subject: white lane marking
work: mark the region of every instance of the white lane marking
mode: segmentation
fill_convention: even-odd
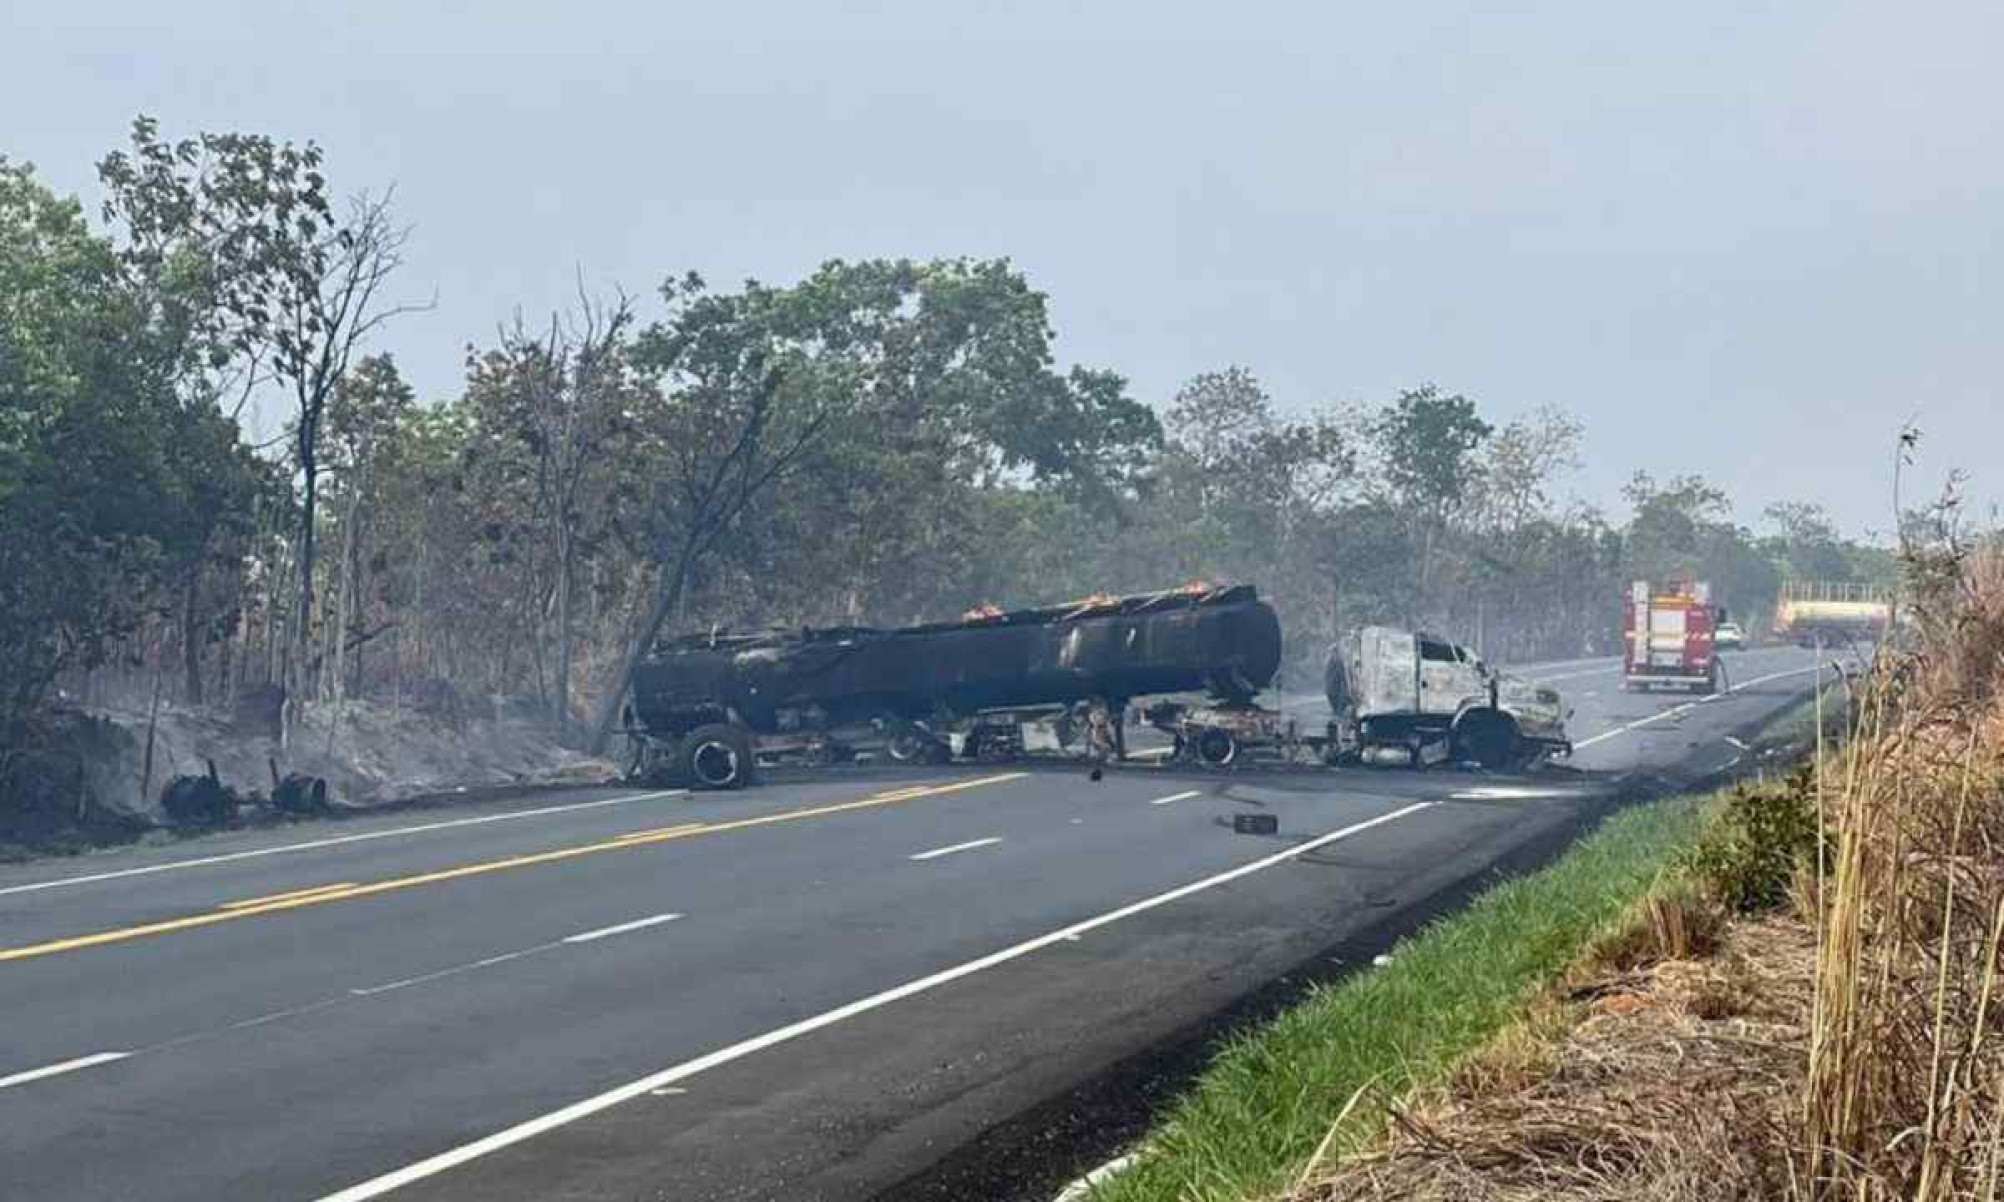
[[[254,858],[368,841],[547,815],[580,811],[687,794],[686,788],[637,794],[589,802],[542,807],[499,814],[430,823],[206,857],[1,888],[0,896],[45,890],[123,878],[232,862]]]
[[[479,960],[372,987],[349,989],[350,995],[358,997],[373,996],[511,961],[559,947],[563,941],[554,941],[533,947],[489,957]]]
[[[579,944],[680,919],[685,916],[676,912],[652,916],[561,938],[516,951],[501,954],[466,963],[371,987],[349,989],[349,996],[368,997],[516,960],[556,949],[569,944]]]
[[[1151,800],[1148,804],[1155,806],[1160,806],[1203,795],[1201,790],[1190,790]]]
[[[1567,790],[1521,786],[1480,786],[1455,792],[1449,795],[1450,800],[1478,801],[1483,800],[1524,800],[1572,796]]]
[[[1128,759],[1166,758],[1174,753],[1174,747],[1157,747],[1153,748],[1138,749],[1128,752]]]
[[[1717,693],[1678,705],[1575,743],[1575,749],[1587,747],[1647,725],[1689,712],[1699,705],[1716,701],[1733,693],[1770,681],[1807,673],[1820,673],[1826,665],[1817,665],[1812,667],[1789,670],[1754,678]]]
[[[120,1051],[98,1053],[0,1078],[0,1090],[126,1058],[132,1053]]]
[[[677,913],[664,913],[565,937],[561,942],[569,944],[584,943],[681,919],[684,915]]]
[[[923,977],[668,1068],[629,1083],[324,1197],[320,1202],[362,1202],[590,1116],[640,1096],[871,1011],[1070,940],[1079,935],[1278,865],[1339,841],[1436,806],[1436,802],[1422,801],[1323,835],[1271,855],[1130,904],[931,975]]]
[[[1615,673],[1621,670],[1620,661],[1615,661],[1611,666],[1605,665],[1591,669],[1554,675],[1532,677],[1526,678],[1532,683],[1549,683],[1598,675]]]
[[[1125,1154],[1111,1160],[1072,1182],[1055,1198],[1053,1202],[1083,1202],[1090,1197],[1096,1187],[1129,1167],[1138,1158],[1133,1154]]]
[[[1724,741],[1730,745],[1741,751],[1745,751],[1749,749],[1749,745],[1743,741],[1733,736],[1724,736]]]
[[[909,859],[915,861],[923,861],[999,843],[1003,841],[1002,837],[988,837],[959,844],[934,849],[911,855]]]

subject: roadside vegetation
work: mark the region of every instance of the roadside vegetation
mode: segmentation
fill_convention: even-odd
[[[1255,582],[1278,607],[1297,661],[1311,661],[1339,630],[1375,619],[1452,631],[1497,662],[1606,652],[1618,637],[1612,601],[1630,578],[1698,575],[1755,626],[1785,577],[1887,579],[1888,553],[1842,539],[1814,503],[1773,506],[1759,531],[1735,523],[1726,495],[1700,477],[1633,475],[1625,523],[1566,495],[1583,428],[1558,408],[1503,421],[1463,394],[1423,383],[1368,403],[1270,396],[1251,370],[1221,365],[1165,397],[1135,398],[1116,367],[1060,363],[1052,302],[1012,263],[958,259],[804,263],[798,281],[717,289],[663,261],[659,287],[538,306],[468,348],[464,382],[448,396],[418,396],[396,365],[397,317],[434,299],[403,265],[411,240],[385,188],[353,193],[316,146],[235,131],[175,138],[146,118],[98,166],[98,212],[49,190],[29,167],[0,160],[0,839],[100,821],[119,826],[165,779],[141,758],[90,784],[83,719],[109,717],[143,747],[164,709],[240,716],[291,774],[310,727],[325,757],[358,725],[529,708],[562,744],[602,751],[633,659],[661,630],[915,620],[1212,578]]]
[[[1994,1197],[2004,1178],[2004,1048],[1999,1045],[1998,961],[2004,941],[2004,548],[1977,549],[1939,528],[1943,537],[1907,548],[1914,626],[1855,686],[1824,691],[1798,768],[1700,801],[1663,801],[1619,815],[1544,872],[1503,885],[1403,946],[1389,964],[1331,988],[1270,1026],[1238,1038],[1162,1121],[1129,1168],[1096,1189],[1094,1199],[1290,1199],[1957,1199]]]

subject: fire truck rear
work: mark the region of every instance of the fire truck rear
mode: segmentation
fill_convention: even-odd
[[[1708,582],[1682,582],[1656,587],[1645,581],[1633,582],[1624,610],[1625,653],[1623,691],[1633,691],[1662,686],[1680,687],[1707,694],[1717,692],[1720,682],[1720,666],[1716,657],[1715,632],[1726,613],[1711,604],[1711,591]]]

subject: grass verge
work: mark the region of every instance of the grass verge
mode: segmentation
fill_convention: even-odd
[[[1168,1199],[1231,1202],[1274,1195],[1289,1187],[1315,1157],[1341,1155],[1379,1131],[1384,1102],[1435,1080],[1517,1018],[1536,991],[1560,974],[1592,941],[1609,933],[1675,862],[1696,844],[1710,808],[1704,798],[1676,798],[1624,810],[1543,871],[1492,888],[1466,910],[1432,925],[1400,946],[1388,965],[1321,991],[1271,1024],[1232,1040],[1199,1082],[1158,1127],[1134,1165],[1093,1190],[1093,1202],[1141,1202]]]

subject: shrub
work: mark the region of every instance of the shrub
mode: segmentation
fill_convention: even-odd
[[[1812,860],[1819,839],[1813,765],[1804,763],[1783,780],[1738,785],[1725,797],[1721,811],[1687,856],[1687,866],[1717,901],[1739,912],[1754,912],[1783,904],[1799,868]]]

